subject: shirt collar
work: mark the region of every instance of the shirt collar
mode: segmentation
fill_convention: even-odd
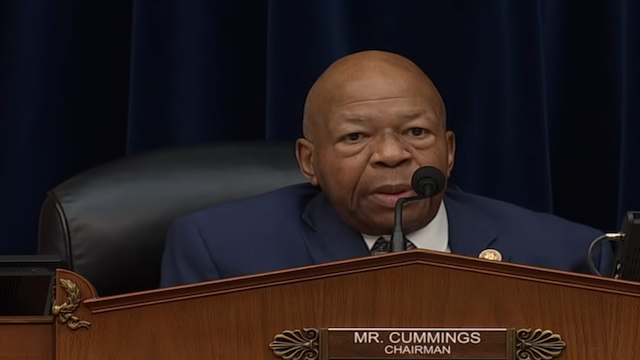
[[[448,220],[446,208],[444,201],[440,201],[439,209],[432,221],[424,227],[410,234],[405,234],[406,238],[412,242],[417,248],[439,251],[450,252],[448,234]],[[362,236],[370,251],[371,249],[380,236],[375,236],[364,234]],[[390,240],[390,235],[382,235],[386,240]]]

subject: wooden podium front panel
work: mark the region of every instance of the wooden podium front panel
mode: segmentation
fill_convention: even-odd
[[[50,317],[0,317],[0,360],[54,360],[53,343],[53,319]]]
[[[627,284],[620,290],[614,290],[612,285],[598,288],[588,283],[603,284],[606,280],[580,276],[575,284],[567,284],[553,280],[555,275],[546,280],[526,275],[529,270],[518,268],[512,275],[452,265],[416,261],[402,264],[384,264],[357,269],[336,265],[330,274],[322,274],[312,269],[300,272],[294,280],[288,274],[259,277],[236,282],[232,281],[87,301],[92,314],[86,315],[93,324],[89,330],[58,330],[69,335],[59,342],[58,359],[216,359],[277,359],[269,347],[274,336],[286,330],[333,327],[500,327],[550,330],[562,336],[567,345],[559,359],[566,360],[640,359],[640,349],[636,345],[640,335],[640,297],[637,287]]]

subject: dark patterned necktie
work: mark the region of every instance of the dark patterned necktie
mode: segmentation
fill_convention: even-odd
[[[383,254],[389,253],[391,250],[391,244],[389,240],[387,240],[383,237],[379,237],[376,241],[372,247],[370,251],[372,255]],[[417,247],[412,242],[405,237],[405,246],[407,250],[415,249]]]

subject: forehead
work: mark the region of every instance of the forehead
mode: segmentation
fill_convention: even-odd
[[[374,117],[378,115],[392,116],[400,120],[410,120],[420,115],[431,118],[437,119],[439,99],[433,90],[418,80],[405,76],[392,77],[388,76],[372,76],[352,80],[344,83],[336,88],[331,97],[327,99],[326,108],[329,122],[335,124],[336,120],[353,119]]]
[[[352,74],[346,73],[342,81],[337,81],[332,88],[332,95],[329,99],[332,106],[339,106],[359,101],[373,100],[397,97],[416,97],[422,95],[426,95],[430,90],[422,80],[416,76],[401,72],[389,70],[378,70],[369,72],[362,74]]]
[[[390,97],[390,98],[352,102],[338,107],[334,107],[328,115],[327,121],[328,125],[333,126],[340,125],[344,123],[355,124],[364,124],[376,120],[384,120],[393,121],[392,125],[404,121],[409,121],[417,119],[422,119],[438,122],[438,115],[434,108],[429,106],[423,99],[416,97],[407,98],[399,97]]]
[[[308,127],[317,129],[329,130],[341,125],[335,122],[347,118],[376,118],[381,119],[405,115],[409,116],[413,113],[420,112],[433,115],[434,123],[439,121],[444,124],[445,113],[444,106],[435,86],[419,69],[396,64],[379,63],[366,63],[366,62],[335,67],[328,70],[317,80],[308,95],[305,107],[305,120]]]

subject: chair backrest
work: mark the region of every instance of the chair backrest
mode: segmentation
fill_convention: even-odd
[[[65,260],[70,269],[87,278],[96,288],[100,296],[105,296],[153,289],[159,286],[161,260],[169,224],[177,217],[217,204],[265,192],[296,183],[306,182],[296,163],[293,143],[256,142],[252,143],[222,143],[208,146],[160,150],[124,158],[95,168],[74,177],[49,191],[41,209],[38,240],[38,254],[54,254]]]

